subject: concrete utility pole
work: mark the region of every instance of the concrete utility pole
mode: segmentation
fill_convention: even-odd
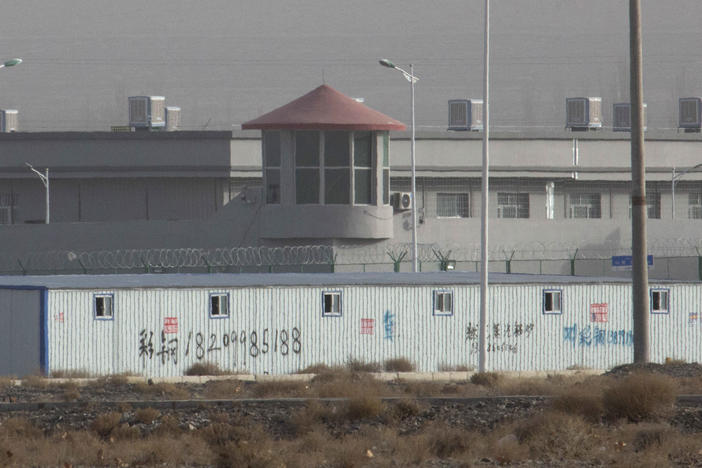
[[[483,111],[484,131],[483,136],[482,169],[481,214],[481,271],[480,294],[479,339],[479,372],[486,372],[486,352],[487,312],[489,304],[488,285],[488,212],[489,180],[489,0],[485,0],[484,13],[484,61],[483,94],[484,104]]]
[[[646,215],[647,207],[645,185],[645,163],[643,130],[642,51],[640,0],[629,0],[630,50],[630,88],[631,110],[631,168],[632,184],[631,191],[632,213],[632,283],[633,307],[634,363],[645,363],[650,361],[649,316]]]

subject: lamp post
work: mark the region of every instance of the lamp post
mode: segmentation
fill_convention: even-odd
[[[672,169],[671,183],[672,205],[672,214],[671,218],[675,219],[676,204],[675,201],[675,188],[678,181],[685,175],[690,172],[691,172],[700,167],[702,167],[702,162],[686,170],[680,172],[676,172],[676,168],[674,166]]]
[[[50,224],[50,196],[49,173],[49,168],[45,168],[45,173],[43,174],[37,170],[29,163],[25,163],[29,168],[32,171],[38,176],[45,187],[46,195],[46,207],[45,224]]]
[[[479,372],[486,372],[487,346],[487,312],[489,307],[488,284],[488,271],[489,267],[488,250],[488,208],[489,186],[489,116],[489,50],[490,25],[489,16],[489,0],[484,1],[484,49],[483,98],[484,102],[483,115],[484,127],[482,143],[482,167],[481,208],[481,260],[480,295],[479,328],[479,361],[478,366]]]
[[[386,59],[382,59],[378,61],[382,66],[394,69],[399,70],[410,83],[411,97],[411,149],[410,153],[411,159],[411,185],[412,207],[412,224],[413,272],[418,272],[418,255],[417,232],[417,221],[416,178],[415,149],[415,98],[414,85],[419,79],[413,74],[413,65],[410,63],[410,71],[408,72],[398,67],[390,61]]]
[[[1,63],[0,64],[0,68],[11,67],[18,65],[23,62],[21,58],[14,58]]]

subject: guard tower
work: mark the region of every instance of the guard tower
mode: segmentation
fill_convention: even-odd
[[[393,237],[393,210],[390,204],[389,189],[389,130],[405,130],[404,124],[366,106],[326,85],[322,85],[305,95],[256,119],[243,123],[242,129],[262,129],[262,158],[265,199],[261,221],[261,237],[272,239],[384,239]]]

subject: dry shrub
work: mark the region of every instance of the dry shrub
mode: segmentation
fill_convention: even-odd
[[[0,425],[0,435],[4,437],[33,439],[43,436],[42,431],[31,422],[30,420],[23,417],[10,417],[2,422]]]
[[[95,385],[100,386],[120,386],[128,384],[128,377],[133,375],[126,373],[116,374],[101,377],[96,380]]]
[[[48,380],[44,377],[36,375],[25,376],[22,380],[22,386],[30,388],[38,389],[42,390],[47,388],[49,384]]]
[[[325,451],[326,458],[331,462],[327,466],[335,468],[352,468],[368,466],[372,459],[367,456],[368,450],[372,448],[372,443],[362,436],[352,435],[346,437],[327,447]]]
[[[68,378],[72,379],[81,378],[90,378],[94,376],[86,370],[79,369],[77,370],[59,370],[51,371],[50,377],[55,378]]]
[[[400,379],[397,381],[403,390],[403,394],[421,397],[435,396],[442,393],[443,383],[432,382],[428,381],[409,381]]]
[[[352,398],[346,404],[345,417],[351,420],[370,419],[376,418],[383,412],[384,406],[382,401],[378,397],[364,396]]]
[[[346,369],[352,372],[381,372],[381,366],[379,363],[373,362],[368,363],[354,358],[349,358],[346,363]]]
[[[222,371],[216,363],[207,362],[199,363],[199,362],[192,365],[185,371],[185,375],[190,376],[210,376],[221,375],[224,373]]]
[[[542,414],[538,414],[516,424],[513,432],[519,443],[529,447],[531,458],[542,460],[575,459],[585,459],[589,453],[592,439],[589,426],[580,416],[551,411],[547,411]]]
[[[676,385],[673,379],[665,375],[639,372],[635,373],[615,382],[604,392],[603,401],[606,416],[611,420],[625,418],[633,423],[656,418],[662,416],[673,407],[676,396]]]
[[[0,389],[5,389],[14,385],[15,383],[15,378],[11,376],[0,376]]]
[[[115,412],[111,412],[109,413],[101,414],[96,417],[90,425],[90,429],[102,438],[106,438],[111,435],[112,431],[119,425],[122,416],[121,413]]]
[[[332,419],[335,413],[335,409],[316,400],[309,400],[305,407],[298,410],[293,413],[290,420],[294,433],[298,435],[306,434],[315,430],[319,425]]]
[[[394,419],[398,420],[402,420],[417,416],[421,411],[420,405],[417,400],[411,399],[400,399],[395,402],[389,407],[388,412]]]
[[[181,400],[190,398],[190,394],[188,390],[182,386],[175,384],[165,383],[163,382],[154,384],[152,383],[145,383],[141,382],[136,384],[133,388],[138,392],[147,395],[168,399],[177,400]]]
[[[504,378],[500,374],[493,372],[480,372],[473,374],[470,378],[470,382],[474,384],[490,388],[496,388]]]
[[[388,392],[387,387],[381,382],[375,379],[373,376],[366,373],[359,373],[344,371],[333,373],[316,375],[309,384],[312,392],[323,398],[336,397],[346,397],[351,398],[363,395],[380,395]]]
[[[264,398],[273,396],[280,397],[301,397],[309,394],[309,385],[305,382],[277,380],[270,381],[266,381],[258,382],[251,387],[252,395],[258,398]]]
[[[660,448],[676,437],[676,433],[671,428],[668,424],[652,423],[642,423],[637,425],[638,426],[632,442],[635,451],[643,451],[652,449],[656,450]]]
[[[464,365],[451,365],[443,363],[438,364],[438,372],[468,372],[474,370],[474,368],[470,366]]]
[[[69,385],[64,385],[62,397],[63,401],[77,401],[80,397],[80,393],[76,384],[72,383]]]
[[[573,387],[563,392],[552,400],[552,407],[557,410],[567,414],[574,414],[579,415],[588,421],[594,423],[600,421],[604,412],[604,408],[602,398],[602,392],[594,392],[590,389],[579,387]]]
[[[119,425],[113,429],[110,435],[110,441],[119,440],[132,440],[140,438],[142,434],[139,428],[135,426],[131,426],[126,422]]]
[[[305,368],[299,371],[298,374],[318,374],[329,373],[338,371],[338,369],[332,368],[325,364],[321,363],[316,363]]]
[[[175,436],[179,435],[183,432],[180,427],[180,424],[178,419],[172,415],[166,414],[158,421],[158,425],[154,432],[155,435],[163,437],[164,436]]]
[[[402,357],[398,358],[390,359],[384,362],[384,370],[387,372],[414,372],[415,368],[414,364],[407,359]]]
[[[204,383],[203,394],[206,398],[213,399],[229,399],[237,397],[241,397],[243,388],[241,380],[229,379],[227,380],[212,380]]]
[[[153,423],[157,419],[161,416],[161,412],[151,407],[147,407],[145,408],[141,408],[136,411],[134,416],[136,421],[140,423],[149,425]]]
[[[467,451],[470,446],[472,435],[463,429],[448,426],[442,423],[429,425],[422,435],[425,440],[425,446],[431,455],[444,459],[450,457],[454,457]]]

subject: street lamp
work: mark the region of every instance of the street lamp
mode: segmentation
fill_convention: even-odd
[[[49,173],[49,168],[45,168],[45,174],[43,174],[37,170],[29,163],[25,163],[29,168],[32,171],[38,176],[45,187],[46,191],[46,207],[45,224],[50,224],[50,196]]]
[[[676,169],[674,166],[672,169],[671,183],[672,203],[672,219],[676,218],[675,217],[676,204],[675,203],[675,187],[678,181],[686,174],[693,171],[698,168],[702,166],[702,162],[686,170],[676,173]]]
[[[417,233],[417,216],[416,183],[415,145],[415,100],[414,85],[419,79],[413,72],[413,65],[410,63],[410,71],[408,72],[398,67],[393,63],[385,58],[378,61],[382,66],[400,71],[410,84],[411,96],[411,150],[410,154],[411,158],[411,185],[412,207],[412,224],[413,272],[418,272],[418,256]]]
[[[23,62],[21,58],[14,58],[1,63],[0,64],[0,68],[11,67],[18,65]]]

